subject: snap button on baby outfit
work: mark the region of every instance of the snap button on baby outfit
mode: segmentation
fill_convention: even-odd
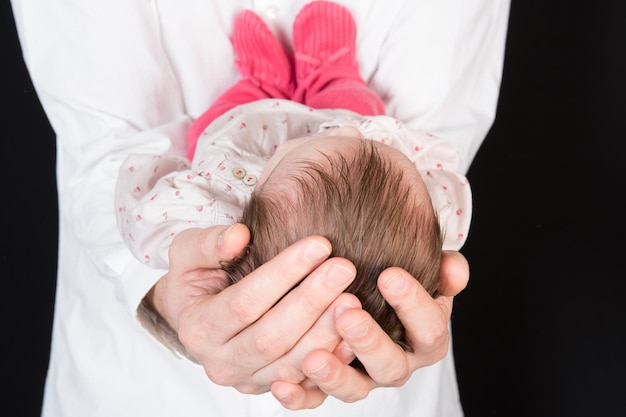
[[[232,168],[232,173],[235,178],[240,179],[241,179],[244,184],[248,186],[252,186],[256,184],[257,182],[257,178],[255,175],[251,175],[253,174],[248,175],[246,169],[245,169],[241,167],[237,167],[233,169]]]
[[[246,174],[246,170],[243,168],[237,167],[239,168],[234,168],[232,171],[234,177],[238,179],[243,179]]]
[[[243,179],[244,184],[250,186],[255,185],[257,181],[257,177],[253,175],[249,175],[244,178]]]

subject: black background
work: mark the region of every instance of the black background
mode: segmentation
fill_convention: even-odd
[[[624,416],[626,316],[622,296],[625,279],[625,177],[626,2],[588,2],[512,0],[501,94],[495,123],[468,173],[474,192],[474,219],[464,252],[472,267],[469,287],[456,299],[452,322],[460,392],[467,416]],[[8,2],[0,2],[0,41],[2,58],[0,132],[6,169],[2,201],[2,261],[8,274],[3,274],[3,320],[7,326],[2,339],[2,374],[5,384],[3,407],[18,416],[38,416],[48,360],[55,287],[57,220],[55,177],[55,139],[25,70]]]

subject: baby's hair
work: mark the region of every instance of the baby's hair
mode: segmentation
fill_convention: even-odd
[[[429,198],[421,198],[405,175],[404,168],[380,153],[378,146],[387,146],[363,139],[355,146],[326,155],[323,161],[302,161],[287,174],[272,175],[254,191],[239,221],[248,226],[251,232],[251,240],[245,254],[222,266],[234,284],[260,265],[271,259],[288,246],[303,238],[314,234],[326,237],[332,244],[332,256],[343,257],[352,261],[356,268],[357,276],[346,290],[359,298],[363,307],[405,351],[413,351],[406,338],[404,329],[393,309],[383,298],[377,287],[378,276],[386,268],[396,266],[404,269],[421,282],[425,289],[434,297],[437,293],[443,237],[438,220]]]

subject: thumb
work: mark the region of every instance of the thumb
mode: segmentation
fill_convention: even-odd
[[[205,229],[197,228],[187,229],[177,235],[173,240],[168,253],[170,264],[170,271],[175,272],[179,270],[189,271],[197,269],[211,269],[220,267],[220,262],[230,260],[243,252],[250,239],[250,232],[245,225],[237,223],[230,226],[213,226]]]

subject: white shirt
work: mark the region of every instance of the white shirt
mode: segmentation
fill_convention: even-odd
[[[60,222],[58,274],[51,353],[42,413],[43,417],[226,416],[260,417],[271,416],[461,416],[452,353],[433,366],[416,371],[408,383],[400,389],[374,389],[367,399],[349,405],[330,398],[316,410],[293,412],[283,409],[271,395],[240,395],[235,389],[213,385],[199,366],[171,354],[137,322],[137,296],[146,292],[163,271],[145,266],[131,254],[117,230],[113,199],[115,182],[120,166],[129,154],[183,154],[187,129],[192,119],[199,116],[238,76],[229,39],[234,16],[245,6],[258,12],[282,38],[289,41],[292,21],[306,0],[168,0],[91,2],[79,0],[11,0],[26,65],[41,103],[57,136],[57,177]],[[452,140],[461,155],[461,172],[466,172],[495,117],[503,60],[509,0],[340,0],[353,12],[357,25],[357,57],[363,77],[383,99],[386,112],[412,128]]]

